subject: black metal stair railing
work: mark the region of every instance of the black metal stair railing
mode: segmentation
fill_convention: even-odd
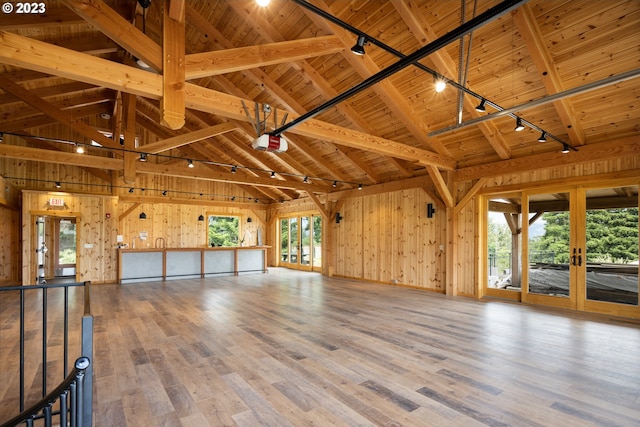
[[[30,407],[11,419],[3,423],[0,427],[13,427],[24,423],[27,427],[33,427],[36,420],[42,419],[46,427],[54,425],[54,416],[60,420],[55,425],[77,427],[91,425],[91,417],[85,421],[84,407],[86,394],[85,381],[86,372],[90,365],[90,360],[86,357],[81,357],[76,360],[74,368],[64,381],[55,389]],[[58,402],[58,409],[54,411],[54,405]]]
[[[92,426],[93,364],[93,318],[90,307],[90,282],[77,283],[0,287],[0,297],[4,304],[17,300],[10,297],[10,292],[19,292],[19,388],[18,409],[20,414],[3,424],[0,419],[0,427],[5,427],[23,424],[31,427],[35,420],[45,419],[45,426],[50,426],[53,416],[60,416],[60,426],[87,427]],[[48,372],[50,361],[48,357],[50,335],[56,335],[49,331],[48,321],[52,316],[55,320],[54,330],[57,331],[62,322],[62,382],[49,392],[47,382],[50,377],[57,374]],[[69,353],[70,343],[69,336],[70,306],[74,309],[78,308],[77,301],[70,301],[69,290],[83,288],[82,298],[83,308],[80,339],[75,339],[74,344],[81,347],[71,373],[68,368],[70,357]],[[27,367],[32,368],[34,362],[40,362],[41,382],[32,392],[41,388],[41,400],[25,409],[27,397],[25,391],[25,372]],[[29,351],[28,366],[26,357],[27,347],[26,342],[27,328],[32,337],[36,326],[41,328],[42,341],[38,347],[41,355]],[[55,289],[61,289],[64,301],[60,302],[59,294],[53,295],[57,298],[50,309],[50,293]],[[42,315],[38,325],[27,324],[25,320],[27,310],[32,324],[38,315]],[[32,305],[27,309],[27,296],[37,294],[29,302],[41,303],[39,307]],[[59,347],[59,336],[54,336],[52,346]],[[55,355],[56,360],[61,355]]]

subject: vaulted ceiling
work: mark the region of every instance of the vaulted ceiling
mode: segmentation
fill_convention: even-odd
[[[37,13],[3,13],[0,19],[0,132],[23,135],[30,149],[1,144],[0,156],[84,166],[110,181],[115,172],[131,183],[138,174],[153,174],[232,182],[267,201],[293,200],[303,196],[409,182],[427,183],[447,206],[454,202],[446,184],[451,179],[464,181],[551,165],[619,157],[639,152],[638,137],[640,133],[640,0],[540,0],[503,2],[491,0],[405,0],[335,1],[274,0],[264,8],[249,0],[155,0],[145,9],[136,1],[64,0],[46,2]],[[98,156],[77,156],[68,145],[27,138],[50,126],[63,124],[80,142],[90,139],[111,150]],[[282,134],[290,146],[285,153],[259,152],[250,147],[258,132],[273,132],[290,125]],[[355,55],[351,50],[359,35],[365,37],[364,55]],[[436,78],[448,82],[443,92],[433,90]],[[524,131],[515,132],[516,117],[524,121]],[[182,159],[191,159],[199,166],[190,170]],[[147,153],[149,162],[137,162],[140,153]],[[486,112],[475,111],[484,99]],[[543,132],[547,142],[537,142]],[[566,144],[569,154],[560,153]]]

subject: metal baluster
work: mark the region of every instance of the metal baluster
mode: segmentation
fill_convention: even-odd
[[[43,317],[42,340],[42,373],[43,371],[42,380],[42,397],[46,396],[47,382],[47,309],[48,295],[47,288],[43,286],[43,303],[42,301],[43,312],[42,319]]]
[[[68,298],[69,292],[69,287],[64,287],[64,318],[63,349],[63,378],[66,378],[68,374],[68,334],[69,312],[68,308],[69,304]]]
[[[45,406],[43,410],[44,414],[44,419],[45,427],[52,427],[52,404],[50,403]]]
[[[65,427],[67,426],[68,416],[68,402],[67,400],[68,392],[66,389],[64,392],[60,394],[60,426],[64,426]]]
[[[70,427],[78,427],[77,422],[77,401],[78,399],[76,387],[76,383],[74,381],[70,386],[70,409],[71,407],[70,416]]]
[[[24,411],[25,401],[25,332],[25,289],[21,289],[20,292],[20,400],[19,404],[20,408],[20,412]]]

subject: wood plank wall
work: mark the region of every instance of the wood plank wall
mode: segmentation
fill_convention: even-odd
[[[444,252],[440,245],[446,245],[446,235],[445,231],[446,217],[444,211],[436,207],[436,213],[433,218],[427,218],[427,203],[435,203],[422,189],[410,189],[394,192],[355,198],[346,201],[340,212],[343,218],[339,225],[333,222],[335,275],[363,279],[384,283],[417,287],[440,292],[445,292]]]
[[[20,244],[20,219],[19,190],[14,186],[0,176],[0,283],[16,285],[20,280],[20,253],[16,249]]]

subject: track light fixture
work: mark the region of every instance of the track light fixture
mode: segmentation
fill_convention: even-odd
[[[84,147],[80,144],[76,144],[76,153],[81,154],[83,154],[85,150],[84,151]]]
[[[525,127],[522,122],[522,119],[518,117],[516,120],[516,127],[513,129],[518,132],[524,130]]]
[[[163,196],[167,196],[167,190],[164,190],[162,193]]]
[[[3,132],[0,132],[0,143],[1,143],[3,142],[4,134]]]
[[[358,190],[362,190],[363,187],[362,184],[358,184]]]
[[[189,168],[193,168],[194,166],[193,162],[192,160],[188,160],[188,166]]]
[[[435,81],[435,91],[438,93],[443,92],[446,87],[446,81],[441,78],[436,78]]]
[[[134,188],[130,188],[129,191],[129,193],[133,193],[134,192]]]
[[[231,167],[231,173],[236,173],[237,171],[237,165],[236,167],[235,165]]]
[[[475,110],[479,112],[486,112],[486,108],[485,103],[486,105],[486,99],[482,98],[480,103],[479,105],[475,107]]]
[[[231,201],[235,201],[236,200],[236,196],[232,196],[231,199]]]
[[[305,176],[303,180],[303,184],[304,183],[308,184],[309,182],[309,180],[307,176]]]
[[[260,202],[259,201],[259,199],[257,198],[253,201],[256,203]]]
[[[332,187],[335,188],[337,187],[337,181],[333,181]]]
[[[61,187],[61,183],[58,181],[56,181],[55,184],[55,188],[60,189]]]
[[[140,156],[139,161],[142,162],[146,162],[147,160],[147,154],[145,153],[141,153]]]
[[[269,5],[270,4],[270,0],[256,0],[257,5],[261,7],[265,7]]]
[[[566,154],[570,152],[570,148],[569,148],[568,144],[564,143],[563,146],[563,148],[561,152],[564,154]]]
[[[541,135],[540,136],[537,140],[539,142],[547,142],[546,133],[546,131],[542,131]]]
[[[355,54],[361,56],[365,54],[364,46],[366,42],[366,37],[362,35],[359,35],[356,43],[351,49],[351,51]]]
[[[270,175],[271,178],[276,178],[276,175],[274,171],[272,171]]]

